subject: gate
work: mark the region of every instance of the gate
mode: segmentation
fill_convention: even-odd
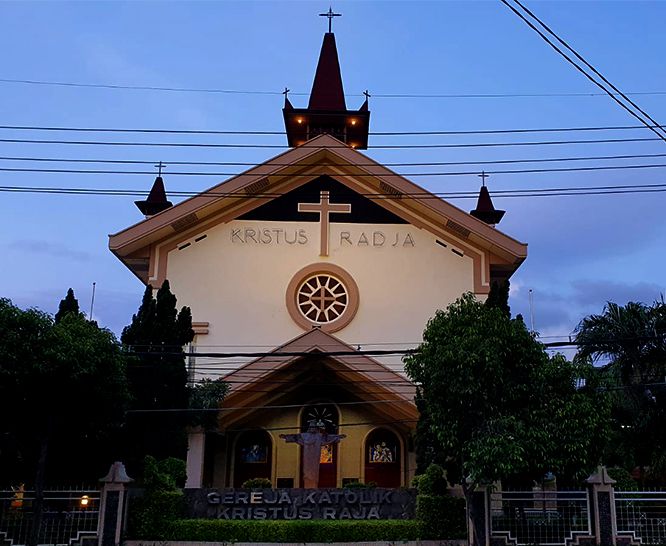
[[[100,493],[98,489],[88,488],[77,489],[69,488],[57,490],[48,490],[44,492],[43,509],[38,541],[39,545],[66,546],[96,546],[99,514]],[[7,490],[0,490],[0,546],[25,546],[31,536],[33,521],[34,491],[19,488]]]

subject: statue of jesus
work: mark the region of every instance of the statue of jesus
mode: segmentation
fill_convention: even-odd
[[[335,444],[347,436],[343,434],[329,434],[324,431],[324,424],[315,420],[311,420],[308,424],[308,428],[307,432],[296,434],[280,434],[280,438],[284,439],[288,443],[297,443],[303,447],[302,466],[303,464],[303,480],[305,488],[317,488],[319,481],[319,471],[321,448],[324,445]]]

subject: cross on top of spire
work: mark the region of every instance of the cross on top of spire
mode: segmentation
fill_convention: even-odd
[[[485,179],[489,177],[491,175],[487,175],[483,170],[482,173],[478,175],[482,180],[482,186],[485,186]]]
[[[343,14],[336,13],[335,14],[330,6],[328,12],[324,13],[320,13],[319,16],[327,17],[328,19],[328,32],[331,33],[332,31],[332,19],[335,17],[341,16]]]
[[[161,177],[162,169],[165,165],[166,166],[161,160],[158,164],[154,165],[157,169],[158,167],[158,176]]]

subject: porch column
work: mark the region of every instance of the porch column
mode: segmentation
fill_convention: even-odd
[[[186,467],[187,478],[186,479],[185,488],[201,488],[203,483],[204,460],[205,448],[205,430],[201,427],[195,427],[188,430],[188,445]]]

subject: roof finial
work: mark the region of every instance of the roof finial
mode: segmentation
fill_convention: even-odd
[[[158,168],[158,176],[161,177],[162,169],[165,165],[166,166],[161,160],[157,165],[153,165],[157,168]]]
[[[370,97],[371,96],[368,90],[366,89],[363,93],[363,94],[365,97],[367,101]]]
[[[333,12],[331,7],[329,5],[329,11],[326,13],[320,13],[319,16],[323,16],[328,18],[328,33],[332,33],[332,21],[333,17],[341,16],[343,14],[335,13]]]
[[[281,93],[285,96],[285,100],[289,99],[288,98],[288,94],[290,91],[291,90],[286,87],[285,87],[284,91]]]
[[[482,180],[482,186],[485,186],[485,179],[489,177],[490,176],[486,174],[485,171],[481,171],[483,172],[479,175],[478,175]]]

